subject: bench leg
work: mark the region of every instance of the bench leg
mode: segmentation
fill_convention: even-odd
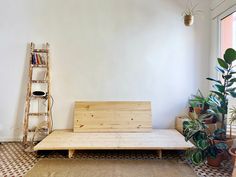
[[[69,158],[73,158],[75,153],[75,150],[68,150],[68,156]]]
[[[158,150],[158,156],[161,160],[162,158],[162,150]]]

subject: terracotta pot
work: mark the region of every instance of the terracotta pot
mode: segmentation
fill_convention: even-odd
[[[213,134],[213,133],[218,127],[217,123],[213,123],[211,124],[207,124],[207,130],[209,135]]]
[[[231,147],[228,151],[231,156],[232,161],[233,165],[235,165],[236,155],[236,148]]]
[[[219,167],[222,161],[223,151],[219,153],[218,153],[216,157],[216,158],[207,157],[207,164],[214,167]]]
[[[194,21],[194,16],[192,15],[185,15],[184,18],[184,22],[185,26],[189,26],[193,25]]]
[[[202,111],[203,110],[199,107],[194,107],[194,111],[197,115],[201,115],[200,114]]]
[[[224,143],[228,146],[228,150],[233,144],[234,139],[230,138],[227,138],[225,141],[221,140],[213,140],[214,142],[214,144],[223,143]],[[222,160],[228,160],[229,158],[229,156],[228,151],[224,151],[222,156]]]

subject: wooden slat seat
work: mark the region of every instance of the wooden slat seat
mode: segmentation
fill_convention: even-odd
[[[177,130],[173,129],[154,129],[150,132],[130,133],[75,133],[71,130],[57,130],[53,132],[43,140],[39,144],[34,147],[34,150],[103,150],[107,149],[112,150],[186,150],[192,148],[193,146],[191,143],[185,142],[184,138]]]
[[[151,102],[76,102],[74,113],[74,130],[57,130],[53,132],[33,148],[36,150],[68,150],[69,157],[73,156],[75,150],[129,150],[157,150],[160,158],[162,154],[162,150],[185,150],[194,147],[191,143],[185,141],[183,136],[176,129],[152,129],[151,112]]]

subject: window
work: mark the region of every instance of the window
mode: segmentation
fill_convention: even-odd
[[[236,6],[234,6],[234,7],[230,9],[221,15],[220,15],[218,19],[219,27],[219,46],[218,55],[222,57],[223,58],[224,53],[227,48],[232,48],[236,49]],[[233,106],[236,107],[236,100],[234,99],[230,99],[229,102],[229,108]],[[236,121],[232,126],[232,134],[235,135],[236,135]],[[230,117],[230,115],[228,112],[228,117]],[[229,130],[229,125],[228,126],[228,132]],[[236,61],[235,64],[236,66]],[[229,119],[227,120],[229,121]],[[229,122],[227,123],[229,124]]]
[[[227,16],[220,20],[220,54],[223,58],[223,55],[226,49],[229,48],[236,48],[236,11],[231,14]]]

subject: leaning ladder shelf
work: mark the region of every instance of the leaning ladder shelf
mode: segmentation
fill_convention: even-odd
[[[42,116],[45,118],[47,127],[46,128],[46,134],[49,134],[52,130],[51,104],[50,79],[50,70],[49,49],[49,45],[47,42],[44,46],[43,44],[44,49],[35,49],[35,44],[31,42],[30,51],[29,66],[28,85],[26,99],[25,108],[24,125],[23,144],[26,145],[29,141],[29,133],[31,132],[36,133],[37,128],[33,129],[29,129],[29,120],[33,117],[37,117]],[[45,99],[47,102],[46,112],[30,112],[31,108],[31,103],[33,99]],[[41,96],[33,95],[32,85],[34,84],[46,84],[46,91],[47,95],[45,96]],[[45,69],[45,78],[41,80],[37,80],[33,79],[33,72],[35,68],[41,69]],[[37,55],[45,55],[44,60],[39,60],[40,57],[36,57],[37,61],[36,62],[34,56]]]

